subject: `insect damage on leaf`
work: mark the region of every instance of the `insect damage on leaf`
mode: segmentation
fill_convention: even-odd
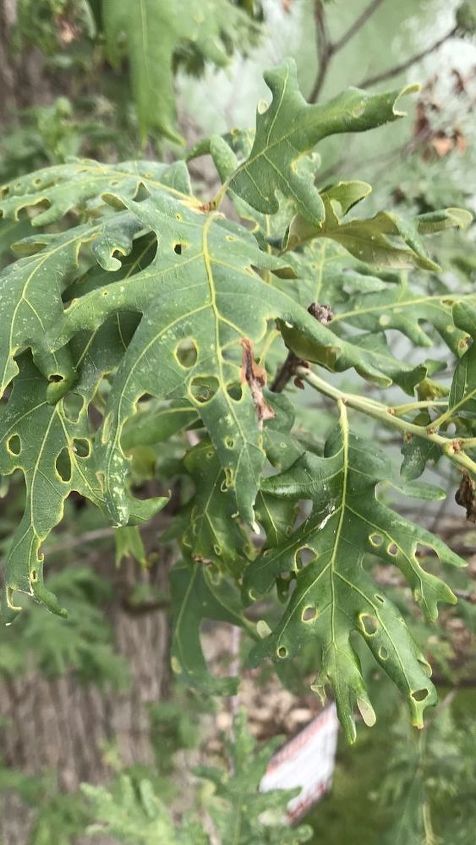
[[[247,384],[250,390],[252,398],[256,408],[260,428],[262,428],[263,422],[267,420],[272,419],[275,415],[274,411],[264,398],[263,393],[263,389],[266,385],[267,377],[266,371],[263,367],[256,363],[253,352],[253,343],[247,338],[242,338],[240,342],[243,350],[242,359],[242,364],[240,374],[240,381]]]

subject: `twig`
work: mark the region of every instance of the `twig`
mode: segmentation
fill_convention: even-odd
[[[293,351],[289,350],[287,357],[279,369],[270,387],[271,391],[275,393],[279,393],[283,391],[291,379],[295,376],[295,385],[302,389],[304,386],[299,378],[297,378],[297,372],[298,368],[307,367],[307,362],[299,358]],[[328,324],[333,319],[334,315],[329,306],[316,303],[311,303],[307,310],[317,321],[324,325]]]
[[[375,84],[392,78],[398,75],[420,61],[428,55],[440,48],[446,41],[454,37],[457,33],[457,26],[453,26],[451,30],[441,37],[428,47],[410,57],[405,61],[373,76],[370,76],[362,80],[357,87],[362,88],[367,88]]]
[[[393,407],[388,407],[379,402],[354,394],[344,392],[326,382],[309,369],[300,366],[296,373],[298,377],[309,384],[322,394],[326,395],[386,424],[395,427],[403,433],[425,439],[436,444],[451,461],[472,473],[476,475],[476,462],[464,453],[465,439],[447,438],[437,433],[432,426],[424,427],[407,421],[395,415]]]
[[[324,6],[322,0],[316,0],[315,7],[316,35],[318,54],[318,67],[316,79],[308,99],[312,103],[316,103],[323,87],[331,60],[335,54],[345,47],[348,43],[366,23],[378,7],[382,4],[383,0],[372,0],[341,37],[336,42],[332,42],[329,31]]]
[[[323,5],[322,0],[317,0],[315,7],[316,35],[318,54],[318,70],[315,82],[309,97],[309,102],[316,103],[320,94],[322,88],[327,74],[328,66],[334,51],[329,35],[327,24],[326,15]]]
[[[305,363],[300,359],[290,350],[285,360],[279,369],[270,387],[271,391],[275,393],[281,393],[285,388],[288,383],[296,374],[297,367],[302,365]]]
[[[372,0],[360,15],[338,41],[334,42],[333,48],[333,52],[336,52],[344,47],[365,24],[384,0]]]

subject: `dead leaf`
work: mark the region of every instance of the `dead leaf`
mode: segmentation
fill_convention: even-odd
[[[252,342],[247,338],[242,338],[240,342],[243,349],[242,364],[240,375],[242,383],[246,382],[250,389],[253,401],[256,407],[259,423],[261,428],[264,421],[274,418],[275,414],[273,410],[266,402],[263,395],[263,388],[266,384],[267,376],[265,369],[255,362]]]

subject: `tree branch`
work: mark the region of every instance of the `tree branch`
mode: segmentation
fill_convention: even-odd
[[[347,44],[365,24],[378,7],[382,4],[383,0],[372,0],[345,33],[336,42],[332,42],[329,32],[326,15],[322,0],[316,0],[315,8],[316,35],[318,54],[318,67],[316,79],[308,99],[312,103],[316,103],[318,99],[326,78],[330,62],[334,55],[347,45]]]
[[[408,58],[406,61],[392,67],[387,70],[373,76],[370,76],[362,80],[357,87],[362,88],[366,88],[380,82],[394,77],[401,73],[420,61],[428,55],[440,48],[445,42],[454,37],[457,33],[457,26],[453,26],[451,30],[441,37],[430,46]]]
[[[384,0],[371,0],[371,1],[361,14],[341,37],[338,41],[334,42],[333,48],[333,52],[336,52],[344,47],[357,33],[367,22],[372,15],[382,3]]]
[[[329,35],[327,24],[326,14],[323,5],[322,0],[317,0],[315,6],[316,37],[318,53],[318,69],[315,82],[309,97],[309,102],[315,103],[318,99],[326,77],[329,64],[334,51]]]

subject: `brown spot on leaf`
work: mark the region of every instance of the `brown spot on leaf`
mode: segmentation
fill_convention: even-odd
[[[467,519],[472,522],[476,522],[476,484],[466,470],[463,474],[458,490],[456,491],[455,498],[457,504],[465,508]]]
[[[240,342],[243,350],[240,378],[242,383],[246,382],[249,386],[254,404],[256,408],[260,427],[265,420],[272,419],[275,415],[274,411],[266,402],[263,395],[263,389],[266,384],[267,377],[265,369],[255,362],[252,342],[247,338],[242,338]]]

